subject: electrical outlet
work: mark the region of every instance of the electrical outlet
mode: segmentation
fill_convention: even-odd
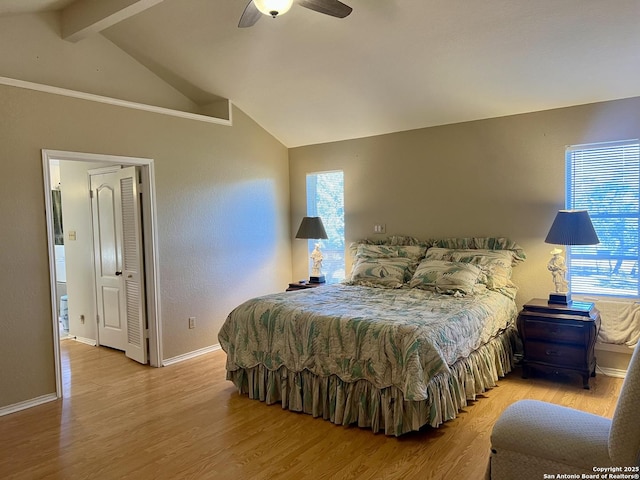
[[[386,233],[386,225],[384,224],[375,224],[374,227],[374,233],[378,234],[382,234]]]
[[[194,329],[196,325],[196,317],[189,317],[188,321],[188,325],[189,329]]]

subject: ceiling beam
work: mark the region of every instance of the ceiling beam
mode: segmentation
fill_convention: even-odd
[[[101,31],[151,7],[164,0],[77,0],[62,10],[61,15],[62,38],[72,42],[76,42]]]

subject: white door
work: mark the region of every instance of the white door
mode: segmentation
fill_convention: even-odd
[[[143,276],[140,205],[137,176],[135,167],[126,167],[115,172],[91,174],[92,206],[94,238],[95,273],[98,320],[98,344],[125,351],[127,356],[141,363],[148,363],[146,314],[144,308],[144,289]]]

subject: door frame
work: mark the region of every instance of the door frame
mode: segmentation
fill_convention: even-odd
[[[158,247],[154,159],[130,157],[42,149],[44,190],[50,281],[52,326],[56,380],[56,398],[63,398],[59,324],[57,313],[57,296],[55,264],[55,248],[53,218],[53,208],[51,196],[51,183],[50,160],[67,160],[94,163],[98,162],[140,167],[143,184],[142,194],[143,198],[142,212],[143,216],[142,228],[144,238],[143,242],[145,269],[146,299],[149,337],[149,362],[152,367],[162,367],[162,331],[160,319],[160,310]]]

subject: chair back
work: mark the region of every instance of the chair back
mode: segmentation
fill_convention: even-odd
[[[613,417],[609,437],[609,455],[614,465],[629,466],[640,465],[640,352],[640,341],[635,347],[620,393],[616,408]]]

